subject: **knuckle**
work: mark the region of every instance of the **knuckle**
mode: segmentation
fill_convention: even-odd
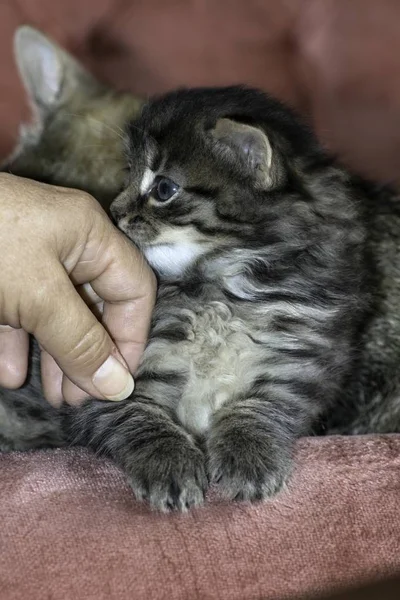
[[[95,212],[99,212],[99,205],[96,199],[92,195],[87,192],[80,190],[73,190],[72,192],[73,196],[73,200],[76,207],[81,210],[87,211],[91,213]],[[68,192],[71,194],[71,191]]]
[[[25,298],[21,298],[18,310],[21,327],[29,333],[33,334],[44,324],[50,323],[53,318],[52,311],[52,306],[49,300],[52,296],[52,290],[50,285],[43,281],[36,281],[34,287]]]
[[[71,346],[67,351],[65,359],[75,370],[84,371],[96,370],[104,361],[110,353],[112,344],[110,339],[101,324],[99,323],[91,325],[84,334],[80,336],[78,341]]]
[[[97,210],[99,205],[98,204],[97,200],[90,194],[86,192],[80,191],[80,201],[91,208],[95,208]]]

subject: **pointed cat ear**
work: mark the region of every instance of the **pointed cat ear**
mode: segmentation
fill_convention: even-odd
[[[212,130],[212,134],[215,139],[230,152],[234,160],[238,159],[245,167],[249,175],[254,175],[258,186],[264,189],[270,187],[272,183],[271,168],[273,155],[271,146],[267,136],[261,129],[226,118],[222,118],[217,121],[215,126]]]
[[[27,26],[22,26],[17,30],[14,40],[14,50],[17,64],[24,85],[30,98],[38,110],[46,113],[68,101],[77,87],[86,82],[96,83],[93,79],[74,58],[34,28]]]

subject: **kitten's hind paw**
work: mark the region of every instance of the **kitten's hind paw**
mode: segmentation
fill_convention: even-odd
[[[281,454],[267,439],[259,439],[240,427],[232,431],[226,430],[223,436],[215,435],[211,437],[208,445],[209,455],[209,461],[208,465],[211,482],[217,484],[223,496],[228,500],[255,501],[260,500],[273,496],[282,489],[290,473],[291,462],[287,452],[283,449]]]
[[[148,502],[152,509],[164,512],[177,511],[185,512],[194,507],[200,506],[203,502],[208,483],[206,472],[204,455],[197,447],[186,442],[177,442],[175,438],[169,441],[163,440],[162,448],[156,450],[150,448],[146,451],[140,453],[140,458],[131,456],[128,471],[128,480],[137,498],[144,501]]]

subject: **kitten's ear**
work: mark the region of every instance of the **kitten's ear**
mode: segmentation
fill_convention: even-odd
[[[14,52],[21,77],[28,94],[35,107],[41,112],[47,112],[67,102],[77,88],[87,84],[96,85],[94,80],[74,58],[37,30],[29,26],[23,26],[17,29],[14,39]]]
[[[213,137],[223,148],[229,152],[234,160],[238,159],[248,172],[249,175],[253,175],[259,187],[265,189],[270,187],[272,183],[272,175],[271,171],[273,154],[271,146],[267,136],[262,130],[256,127],[241,123],[228,118],[220,118],[212,130]]]

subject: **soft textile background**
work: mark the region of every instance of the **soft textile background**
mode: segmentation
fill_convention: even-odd
[[[289,101],[311,116],[322,139],[356,168],[387,180],[399,180],[400,164],[400,3],[395,0],[261,0],[49,0],[3,0],[0,4],[0,155],[11,147],[23,109],[23,95],[12,59],[12,37],[15,27],[22,23],[34,24],[50,34],[76,54],[105,81],[145,95],[181,85],[244,83],[260,86]]]
[[[185,515],[160,515],[135,502],[120,473],[112,464],[97,459],[83,451],[62,451],[11,455],[0,458],[1,488],[0,516],[1,520],[0,597],[5,600],[71,600],[204,600],[267,600],[294,599],[323,592],[338,586],[344,586],[400,572],[399,506],[400,502],[400,438],[388,436],[302,440],[298,445],[295,474],[288,490],[272,501],[256,505],[222,503],[214,496],[204,508]]]
[[[253,506],[221,504],[216,498],[202,510],[183,516],[158,516],[134,502],[117,468],[81,451],[2,456],[0,460],[0,600],[12,600],[159,600],[200,600],[294,599],[305,593],[319,593],[400,571],[400,437],[390,437],[306,440],[299,442],[296,473],[288,491],[273,501]],[[292,103],[312,119],[322,140],[357,170],[386,181],[400,181],[400,3],[396,0],[124,0],[2,0],[0,7],[0,156],[11,150],[21,118],[28,113],[12,57],[12,36],[19,23],[35,24],[81,58],[89,68],[108,83],[145,95],[180,85],[243,83],[258,85]]]

